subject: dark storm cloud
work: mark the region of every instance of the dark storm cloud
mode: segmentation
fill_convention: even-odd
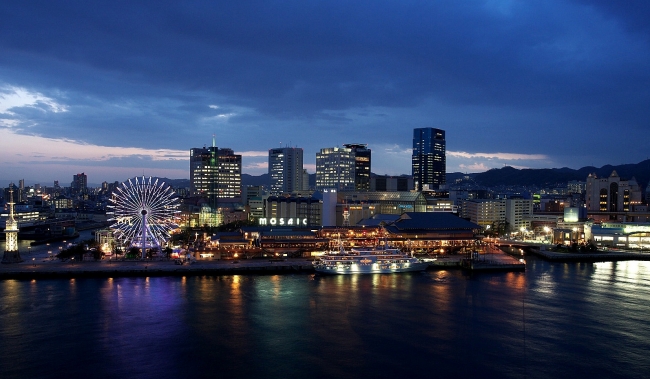
[[[312,132],[347,133],[350,139],[372,143],[398,143],[409,147],[409,128],[427,126],[448,128],[449,147],[459,150],[541,152],[530,131],[545,133],[535,138],[556,140],[546,153],[570,159],[576,144],[600,143],[623,131],[648,137],[650,66],[650,10],[646,2],[574,1],[530,2],[511,1],[413,2],[377,1],[167,1],[93,1],[6,1],[0,10],[0,82],[33,89],[68,106],[69,112],[52,115],[27,109],[13,112],[32,124],[22,132],[55,137],[70,136],[97,144],[120,145],[127,138],[140,143],[183,149],[202,144],[213,131],[226,140],[245,140],[236,149],[266,149],[288,139],[313,151],[343,139],[313,138]],[[483,139],[466,139],[467,131],[478,134],[490,131]],[[614,154],[641,153],[642,147],[619,150]]]

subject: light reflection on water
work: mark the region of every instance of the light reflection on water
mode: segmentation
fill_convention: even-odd
[[[469,275],[457,270],[397,275],[322,276],[317,275],[123,278],[21,281],[9,280],[0,283],[0,378],[77,376],[103,378],[232,377],[402,377],[406,376],[546,378],[603,377],[644,377],[650,370],[650,328],[648,317],[650,306],[649,264],[645,262],[578,264],[553,264],[529,258],[527,272]]]

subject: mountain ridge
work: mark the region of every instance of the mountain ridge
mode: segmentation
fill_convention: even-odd
[[[592,166],[586,166],[579,169],[572,169],[565,167],[561,168],[543,169],[518,169],[508,166],[496,169],[492,169],[482,173],[470,174],[476,183],[487,187],[499,185],[522,185],[551,186],[565,183],[572,180],[585,181],[589,174],[595,174],[599,177],[604,178],[609,177],[614,170],[623,179],[630,179],[635,178],[638,184],[644,186],[650,181],[650,159],[634,164],[624,164],[615,166],[608,164],[599,168]]]
[[[467,173],[457,172],[447,173],[447,183],[452,183],[454,180],[469,176],[476,184],[488,187],[503,185],[542,186],[551,186],[564,185],[570,180],[585,181],[589,174],[595,174],[599,177],[606,178],[614,171],[623,179],[636,179],[638,184],[644,187],[650,182],[650,159],[637,163],[614,165],[608,164],[601,167],[587,166],[577,169],[572,169],[567,167],[555,168],[532,169],[528,168],[520,169],[509,166],[491,169],[480,173]],[[270,186],[270,175],[266,173],[261,175],[242,174],[242,186]],[[173,187],[178,188],[190,187],[190,179],[179,179],[159,178]],[[310,187],[315,187],[315,174],[309,174]],[[371,176],[384,176],[372,173]],[[393,176],[411,176],[405,174]]]

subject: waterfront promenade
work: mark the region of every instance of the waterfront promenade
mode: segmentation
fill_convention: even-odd
[[[297,272],[308,273],[313,272],[311,260],[304,258],[294,258],[283,260],[255,259],[243,259],[236,262],[232,260],[214,260],[202,259],[194,260],[192,264],[177,265],[173,260],[145,261],[126,260],[124,261],[105,258],[100,261],[86,261],[68,260],[64,262],[53,257],[68,245],[66,241],[44,245],[30,246],[29,241],[19,241],[20,252],[23,262],[15,264],[0,264],[0,280],[5,279],[73,278],[86,277],[153,276],[221,275],[246,274],[297,273]],[[91,238],[90,230],[82,231],[79,240]]]
[[[224,261],[216,260],[212,261],[204,260],[195,261],[190,264],[186,263],[182,265],[176,264],[174,260],[154,261],[116,261],[108,260],[79,262],[42,259],[27,260],[18,264],[6,264],[0,265],[0,279],[23,279],[56,278],[140,276],[174,276],[197,275],[215,275],[253,273],[260,274],[285,273],[309,273],[314,271],[310,260],[303,258],[296,258],[284,260],[261,260]]]
[[[57,278],[145,276],[189,276],[212,275],[314,273],[312,258],[262,259],[222,260],[207,260],[201,259],[180,265],[173,260],[151,261],[134,260],[116,261],[108,259],[81,262],[72,260],[62,261],[54,258],[46,251],[22,253],[23,263],[0,265],[0,279],[24,279]],[[435,269],[464,268],[473,271],[516,271],[525,270],[525,263],[493,246],[489,246],[477,259],[464,264],[461,255],[441,256],[430,262],[430,268]],[[596,262],[633,260],[650,261],[650,253],[618,251],[602,251],[587,253],[571,253],[546,250],[544,246],[528,246],[527,251],[551,262]]]
[[[553,262],[600,262],[623,261],[633,260],[644,261],[650,261],[650,253],[622,251],[608,251],[582,252],[559,252],[548,250],[543,245],[539,248],[533,248],[529,250],[531,253]]]
[[[180,276],[250,274],[271,274],[314,273],[312,258],[260,259],[225,260],[215,260],[201,259],[180,265],[173,260],[116,260],[104,259],[100,261],[76,261],[72,260],[62,261],[42,253],[23,256],[24,262],[16,264],[6,264],[0,265],[0,279],[76,278],[81,277],[114,277],[137,276]],[[494,250],[487,254],[482,254],[480,260],[474,262],[475,267],[465,267],[475,271],[501,270],[503,271],[524,270],[526,265],[498,250]],[[439,269],[460,268],[462,256],[458,255],[442,256],[430,262],[430,268]]]
[[[509,254],[516,256],[520,255],[524,257],[524,252],[532,254],[552,262],[602,262],[625,261],[633,260],[640,261],[650,261],[650,251],[632,251],[619,249],[615,250],[599,250],[591,252],[580,252],[556,251],[550,250],[556,245],[545,244],[536,242],[505,240],[497,240],[494,244]]]

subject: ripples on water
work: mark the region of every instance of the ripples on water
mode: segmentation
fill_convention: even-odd
[[[580,264],[553,264],[529,258],[527,273],[500,273],[469,276],[460,271],[435,271],[417,274],[320,277],[310,275],[137,278],[22,281],[10,280],[0,282],[0,378],[92,377],[97,378],[253,378],[455,377],[518,378],[646,377],[650,369],[650,327],[648,319],[650,308],[649,263],[643,262]]]

